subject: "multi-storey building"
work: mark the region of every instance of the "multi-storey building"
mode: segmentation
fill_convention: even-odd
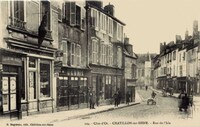
[[[137,56],[133,51],[133,47],[130,43],[129,45],[129,38],[125,38],[124,43],[124,48],[125,62],[124,60],[125,64],[125,69],[124,71],[125,75],[124,73],[125,79],[125,86],[126,84],[125,91],[126,93],[129,92],[131,96],[130,100],[131,102],[135,101],[135,90],[137,78],[136,79],[137,74],[136,76],[137,65],[136,64]]]
[[[155,70],[158,75],[156,78],[157,83],[157,87],[158,89],[162,89],[164,87],[173,87],[175,92],[180,92],[180,90],[184,91],[190,94],[192,93],[197,94],[199,94],[200,89],[199,88],[199,76],[198,71],[199,67],[198,52],[199,40],[194,38],[190,36],[186,36],[185,40],[181,40],[177,39],[175,45],[174,43],[161,45],[160,50],[161,51],[159,56],[155,58],[155,61],[157,61],[159,66],[156,66],[154,72]],[[167,68],[165,69],[163,74],[163,68]]]
[[[61,61],[62,65],[61,64],[61,69],[59,71],[59,75],[57,85],[57,109],[58,111],[63,110],[78,109],[77,108],[87,107],[88,97],[88,72],[91,70],[88,68],[87,55],[88,55],[87,50],[88,49],[87,42],[86,21],[86,17],[85,2],[83,1],[60,1],[59,10],[58,25],[59,23],[58,30],[59,28],[58,34],[59,50],[63,53],[62,57],[58,57],[58,61]]]
[[[96,93],[97,101],[96,99],[97,104],[101,104],[110,103],[113,95],[115,91],[119,88],[122,94],[123,98],[125,93],[124,74],[124,65],[123,60],[124,62],[123,47],[124,43],[123,42],[123,28],[125,24],[114,16],[114,6],[109,4],[103,8],[101,1],[87,1],[86,9],[87,9],[86,15],[87,17],[87,23],[88,33],[87,33],[89,57],[89,67],[91,68],[91,72],[90,89],[93,89]]]
[[[58,15],[57,6],[55,2],[43,1],[1,1],[0,4],[0,15],[1,19],[0,24],[1,24],[0,29],[1,36],[0,37],[0,64],[1,68],[0,85],[0,91],[2,95],[0,100],[2,101],[1,109],[0,111],[2,115],[13,116],[21,114],[27,115],[44,112],[53,112],[56,106],[56,97],[55,93],[56,87],[54,83],[54,54],[58,47],[58,38],[57,40],[58,32]]]

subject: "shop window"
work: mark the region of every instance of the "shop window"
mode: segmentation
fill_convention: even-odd
[[[105,99],[109,99],[112,98],[112,87],[111,80],[111,76],[106,76],[106,80],[105,89]]]
[[[71,77],[71,88],[69,90],[69,94],[71,98],[70,101],[71,101],[71,105],[75,105],[78,104],[78,98],[79,92],[78,77]]]
[[[59,77],[59,86],[57,94],[58,96],[58,105],[61,106],[68,106],[69,104],[69,98],[68,100],[69,95],[68,91],[69,89],[68,84],[69,86],[68,81],[68,77]]]
[[[33,71],[29,72],[29,100],[37,99],[36,98],[36,72],[31,72]]]
[[[79,89],[80,87],[79,92],[79,97],[80,103],[87,103],[87,78],[85,78],[81,77],[80,80],[80,84]]]
[[[40,97],[50,97],[50,62],[45,60],[41,60],[40,63]]]

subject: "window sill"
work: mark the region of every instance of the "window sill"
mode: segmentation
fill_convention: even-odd
[[[43,98],[39,99],[39,102],[44,101],[50,101],[51,100],[52,102],[53,98],[49,97],[46,98]]]

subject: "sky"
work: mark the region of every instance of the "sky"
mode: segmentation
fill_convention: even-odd
[[[188,30],[191,36],[193,32],[193,21],[196,20],[200,21],[200,0],[103,0],[103,4],[105,5],[109,3],[114,5],[115,9],[115,17],[119,19],[126,24],[124,31],[125,35],[130,38],[130,43],[133,44],[133,49],[135,53],[159,53],[160,49],[160,43],[164,42],[168,43],[171,41],[175,41],[175,35],[181,35],[183,40],[185,36],[185,31]]]

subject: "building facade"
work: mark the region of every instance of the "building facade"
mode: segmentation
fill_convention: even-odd
[[[199,56],[198,58],[199,50],[199,39],[196,37],[188,36],[188,32],[185,33],[187,33],[184,40],[176,39],[176,43],[172,42],[171,42],[166,45],[165,43],[160,45],[160,54],[154,59],[159,63],[158,66],[154,70],[158,75],[159,76],[155,77],[157,82],[157,88],[160,89],[164,88],[171,87],[175,90],[173,91],[176,92],[184,91],[189,94],[199,94],[200,89],[199,88]],[[194,31],[198,28],[194,27]],[[197,24],[195,21],[195,26],[197,26]]]
[[[125,75],[125,86],[126,84],[125,90],[126,96],[128,92],[130,95],[130,102],[134,102],[135,100],[135,90],[137,78],[136,77],[137,66],[136,64],[137,56],[133,51],[133,44],[132,46],[129,42],[129,38],[126,37],[124,41],[124,46],[125,64],[124,77]]]
[[[56,90],[55,92],[56,87],[54,83],[54,55],[57,50],[58,46],[58,38],[57,40],[58,32],[57,26],[58,24],[58,12],[56,7],[56,3],[52,2],[44,1],[1,1],[1,20],[0,22],[1,26],[0,30],[1,32],[0,44],[1,56],[0,62],[2,67],[1,72],[1,78],[0,82],[1,92],[2,96],[1,97],[2,104],[1,109],[1,114],[5,116],[27,115],[44,112],[53,112],[56,106]]]
[[[64,110],[68,110],[87,107],[88,99],[88,88],[89,78],[88,74],[90,70],[88,66],[87,55],[88,55],[87,50],[88,49],[87,42],[86,22],[86,18],[85,1],[77,1],[73,2],[67,1],[61,1],[59,7],[58,35],[59,49],[63,55],[60,57],[58,53],[57,61],[58,65],[60,62],[61,64],[60,70],[58,71],[59,75],[57,78],[57,110],[59,111]]]
[[[88,35],[87,40],[88,38],[89,60],[89,66],[91,69],[90,89],[93,89],[96,93],[96,99],[97,105],[109,104],[112,103],[112,97],[116,90],[119,88],[121,92],[122,96],[122,100],[124,100],[125,91],[124,76],[124,65],[123,60],[124,62],[123,47],[123,28],[125,24],[119,20],[114,16],[114,5],[108,5],[103,8],[101,1],[87,1],[86,4],[87,13],[86,11],[87,21]]]

